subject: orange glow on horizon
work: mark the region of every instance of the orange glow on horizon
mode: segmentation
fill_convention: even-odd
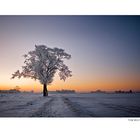
[[[140,90],[140,87],[137,81],[126,81],[128,82],[122,81],[107,81],[109,82],[98,80],[100,81],[96,81],[80,82],[71,80],[71,81],[66,82],[66,83],[62,81],[55,81],[50,85],[48,85],[48,90],[52,91],[66,89],[79,91],[77,92],[88,92],[98,90],[98,89],[107,91],[124,90]],[[42,90],[43,86],[38,82],[33,81],[28,84],[18,85],[12,86],[14,85],[8,86],[11,84],[1,84],[0,86],[0,90],[5,90],[12,89],[17,86],[19,86],[21,91],[31,91],[33,90],[35,92],[42,92]]]
[[[86,75],[86,74],[84,75],[74,76],[70,78],[68,78],[65,82],[59,79],[58,75],[56,75],[52,84],[50,85],[48,85],[48,90],[52,91],[65,89],[74,90],[80,92],[88,92],[98,90],[110,91],[121,90],[128,90],[139,91],[140,89],[140,84],[139,86],[140,80],[139,76],[130,76],[126,75],[125,77],[117,76],[112,76],[112,77],[108,75],[109,76]],[[23,79],[25,78],[18,79],[16,78],[12,80],[10,79],[11,75],[11,74],[8,75],[4,74],[6,75],[1,75],[0,84],[0,90],[7,90],[15,88],[17,86],[19,86],[21,91],[27,91],[42,92],[42,90],[43,86],[38,82],[40,81],[35,81],[31,79]]]

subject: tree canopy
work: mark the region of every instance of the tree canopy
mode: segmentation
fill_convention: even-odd
[[[16,77],[21,78],[21,77],[30,78],[37,80],[39,80],[41,84],[45,84],[48,85],[53,82],[53,78],[56,72],[59,71],[60,80],[64,80],[65,81],[67,77],[68,77],[72,76],[71,72],[68,67],[68,66],[64,64],[64,59],[70,59],[71,57],[71,55],[67,53],[62,49],[58,48],[50,48],[44,45],[35,45],[35,50],[31,51],[24,55],[25,60],[24,63],[26,65],[22,66],[22,70],[21,73],[18,69],[13,75],[12,73],[12,79]]]

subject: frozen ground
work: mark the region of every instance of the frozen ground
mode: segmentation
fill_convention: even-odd
[[[62,94],[58,93],[54,94],[49,93],[49,97],[42,97],[42,94],[22,93],[16,93],[12,94],[0,94],[0,117],[140,117],[140,95],[139,93],[135,94],[106,94],[102,93],[86,94]]]

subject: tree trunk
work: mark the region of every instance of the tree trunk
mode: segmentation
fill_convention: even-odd
[[[47,85],[45,83],[43,86],[43,96],[48,96],[48,94]]]

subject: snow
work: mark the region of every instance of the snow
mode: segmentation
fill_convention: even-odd
[[[140,95],[139,93],[133,94],[121,94],[99,93],[94,93],[90,94],[84,93],[86,94],[80,93],[70,93],[72,94],[66,93],[49,93],[49,97],[43,97],[42,94],[28,93],[1,93],[0,96],[0,117],[140,117]]]

